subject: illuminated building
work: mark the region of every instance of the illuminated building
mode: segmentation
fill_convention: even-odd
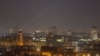
[[[18,35],[18,45],[20,46],[24,45],[23,37],[24,39],[23,34],[22,30],[19,30]]]
[[[67,37],[63,35],[54,35],[51,33],[49,33],[46,38],[46,42],[47,44],[45,45],[50,46],[62,46],[64,42],[65,43],[67,41]]]
[[[93,26],[91,32],[90,31],[90,36],[92,40],[97,40],[98,38],[98,34],[97,30],[95,26]]]

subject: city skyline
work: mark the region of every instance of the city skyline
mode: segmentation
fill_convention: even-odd
[[[92,29],[90,28],[95,25],[96,27],[97,25],[97,29],[100,30],[100,18],[99,20],[100,16],[100,1],[98,0],[92,0],[94,1],[88,0],[81,1],[75,0],[47,0],[20,0],[14,1],[16,0],[8,0],[10,1],[6,0],[1,0],[0,3],[0,8],[1,6],[0,12],[1,16],[0,17],[0,32],[6,31],[10,29],[8,28],[14,28],[19,27],[17,28],[22,28],[23,30],[28,32],[33,30],[36,29],[48,29],[52,26],[56,26],[58,28],[64,29],[79,30],[79,31],[82,30]]]

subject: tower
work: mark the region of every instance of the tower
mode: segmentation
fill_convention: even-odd
[[[23,36],[23,31],[20,29],[18,32],[18,45],[20,46],[24,45]]]
[[[90,38],[93,40],[97,40],[98,39],[98,35],[97,28],[94,26],[93,26],[91,31],[90,34]]]

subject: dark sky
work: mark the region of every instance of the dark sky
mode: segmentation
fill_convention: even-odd
[[[3,32],[1,31],[6,31],[11,27],[16,28],[16,27],[24,29],[24,31],[31,31],[35,29],[47,29],[51,26],[56,26],[58,28],[62,28],[62,29],[66,28],[74,30],[85,30],[89,29],[88,30],[94,25],[98,27],[99,30],[100,28],[100,0],[0,0],[0,31]]]

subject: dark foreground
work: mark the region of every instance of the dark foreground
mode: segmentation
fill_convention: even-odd
[[[29,46],[16,46],[17,47],[14,46],[9,48],[6,48],[2,46],[2,47],[0,47],[0,56],[100,56],[100,51],[99,50],[81,50],[81,51],[76,51],[72,49],[66,49],[66,51],[62,50],[56,47],[53,47],[52,49],[51,47],[45,47],[45,48],[43,48],[41,50],[38,50],[37,52],[36,47],[32,47],[33,46],[29,47]],[[51,48],[51,49],[50,49]]]

